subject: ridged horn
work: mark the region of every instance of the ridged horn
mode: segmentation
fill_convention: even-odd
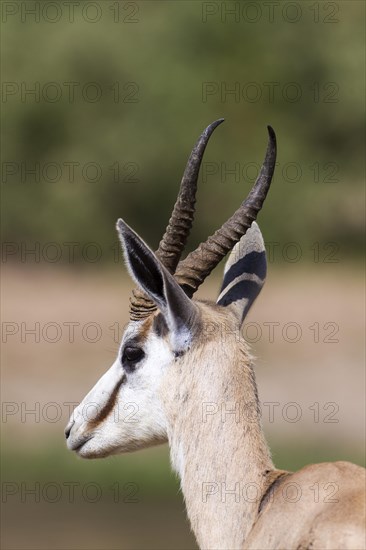
[[[186,259],[179,263],[175,275],[177,281],[190,298],[206,278],[224,257],[234,246],[246,232],[256,218],[258,213],[261,209],[269,189],[274,171],[276,159],[276,138],[274,130],[268,125],[269,139],[265,159],[255,183],[248,196],[231,218],[219,229],[195,250],[188,255]]]
[[[225,119],[219,119],[208,126],[201,135],[193,149],[188,160],[181,182],[180,189],[173,211],[164,235],[160,242],[159,247],[156,253],[163,264],[171,273],[174,273],[186,244],[193,222],[195,210],[197,184],[199,171],[204,153],[209,139],[216,127],[222,123]]]
[[[220,125],[225,119],[222,118],[215,121],[208,126],[200,136],[189,157],[181,182],[179,193],[171,216],[163,237],[160,242],[157,252],[157,255],[167,269],[174,274],[182,253],[185,247],[193,222],[195,210],[196,194],[199,171],[204,153],[209,139],[216,127]],[[155,304],[138,288],[133,291],[130,303],[130,316],[131,320],[139,320],[148,317],[156,308]]]

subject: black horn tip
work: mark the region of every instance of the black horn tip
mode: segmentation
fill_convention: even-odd
[[[267,125],[267,128],[269,136],[271,140],[271,141],[276,142],[276,135],[274,129],[269,125]]]
[[[206,146],[208,140],[211,136],[215,129],[225,120],[224,118],[220,118],[208,125],[203,132],[196,145],[196,148],[198,144]]]
[[[215,128],[225,121],[225,119],[224,118],[220,118],[213,122],[207,127],[205,131],[208,132],[212,133]]]

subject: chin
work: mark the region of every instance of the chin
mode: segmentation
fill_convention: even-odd
[[[77,455],[81,458],[86,459],[93,459],[104,458],[109,456],[115,454],[114,449],[111,449],[98,447],[92,444],[92,441],[88,442],[80,448],[75,451]]]
[[[69,448],[77,454],[80,458],[87,459],[91,459],[104,458],[122,452],[119,445],[116,446],[112,445],[108,445],[104,442],[92,437],[88,439],[83,443],[73,447],[72,444]]]
[[[120,442],[116,445],[106,445],[98,442],[96,439],[92,438],[87,441],[81,446],[73,451],[82,459],[92,459],[105,458],[111,456],[134,452],[135,451],[165,443],[166,443],[166,439],[155,438],[147,441],[128,441],[122,443]]]

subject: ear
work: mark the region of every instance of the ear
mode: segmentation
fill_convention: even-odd
[[[266,258],[264,242],[260,229],[256,222],[253,222],[251,226],[246,233],[235,246],[230,255],[225,267],[223,283],[220,294],[217,300],[217,304],[223,306],[232,306],[236,313],[241,325],[244,320],[248,312],[254,301],[260,292],[265,280],[266,274]]]
[[[192,329],[198,314],[198,308],[187,296],[171,274],[170,274],[147,244],[120,218],[117,222],[117,228],[124,252],[126,263],[131,276],[138,285],[155,303],[163,315],[171,335],[171,340],[174,352],[178,355],[188,349],[192,338]]]

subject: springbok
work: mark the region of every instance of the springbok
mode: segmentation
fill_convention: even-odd
[[[120,218],[116,224],[128,269],[138,288],[133,291],[130,307],[130,321],[124,334],[116,360],[75,410],[65,431],[68,448],[84,458],[97,458],[130,451],[165,442],[169,442],[172,466],[179,476],[190,523],[200,547],[214,549],[365,549],[364,510],[365,469],[344,461],[309,465],[294,473],[278,470],[274,467],[261,425],[259,402],[252,360],[248,347],[240,336],[240,328],[248,311],[262,288],[267,273],[264,243],[256,219],[269,189],[276,161],[276,137],[272,128],[268,127],[269,139],[265,160],[251,192],[232,217],[204,243],[180,261],[193,220],[198,173],[206,145],[213,131],[224,119],[220,119],[208,126],[194,147],[187,164],[176,203],[163,238],[156,253]],[[193,294],[218,263],[231,250],[217,303],[192,299]]]

